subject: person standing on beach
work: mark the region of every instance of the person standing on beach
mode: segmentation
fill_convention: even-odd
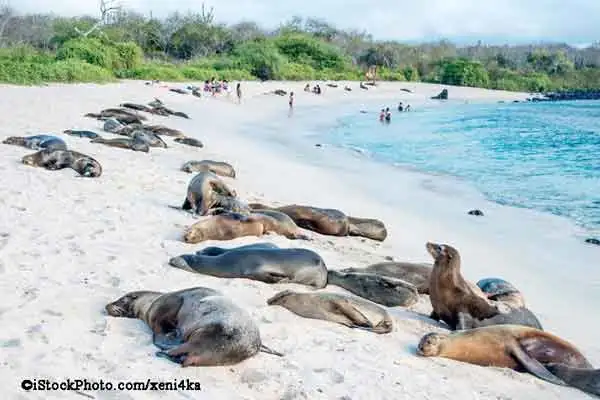
[[[241,83],[237,83],[236,88],[236,92],[238,100],[238,104],[241,104],[242,92],[241,87]]]
[[[293,108],[294,98],[294,92],[290,92],[289,101],[289,106],[291,110]]]

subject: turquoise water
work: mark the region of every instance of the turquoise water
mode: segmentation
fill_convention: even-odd
[[[394,113],[391,124],[382,124],[378,120],[377,108],[367,114],[355,113],[339,118],[334,126],[320,132],[317,140],[333,145],[362,150],[375,160],[432,173],[453,175],[473,185],[489,199],[504,205],[529,208],[569,218],[589,230],[600,232],[600,102],[584,102],[480,104],[456,104],[448,103],[426,107],[406,113]]]

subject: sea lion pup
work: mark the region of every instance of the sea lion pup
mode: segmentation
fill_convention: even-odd
[[[328,273],[328,284],[339,286],[356,295],[374,302],[380,304],[390,307],[399,306],[408,307],[414,304],[418,301],[418,295],[417,288],[413,285],[400,279],[393,278],[375,274],[365,273],[345,273],[338,271],[330,270]]]
[[[134,151],[149,152],[149,145],[144,141],[139,139],[127,138],[123,138],[105,139],[100,137],[95,139],[91,140],[91,143],[97,143],[107,145],[107,146],[120,148],[133,150]]]
[[[269,349],[262,344],[258,327],[249,314],[217,291],[206,287],[196,287],[167,293],[147,291],[137,291],[128,293],[105,307],[107,313],[114,317],[137,318],[143,320],[153,332],[153,343],[162,350],[155,355],[167,358],[185,367],[192,366],[218,366],[235,364],[255,355],[260,351],[280,356],[282,354]]]
[[[109,118],[113,118],[122,124],[140,123],[147,119],[145,116],[132,112],[126,109],[112,108],[103,110],[99,113],[88,113],[83,116],[104,120]]]
[[[525,300],[523,294],[513,285],[511,283],[499,278],[485,278],[477,282],[477,285],[487,297],[490,300],[502,302],[512,307],[518,308],[525,307]]]
[[[27,136],[23,137],[13,136],[7,138],[1,143],[6,144],[15,145],[35,150],[45,149],[49,149],[66,150],[67,146],[65,142],[60,138],[56,136],[50,135],[34,135],[32,136]]]
[[[501,312],[484,295],[477,286],[468,283],[462,276],[460,272],[461,260],[458,251],[453,246],[428,242],[425,247],[435,261],[430,278],[429,293],[433,311],[431,315],[432,319],[444,321],[452,329],[465,329],[464,322],[459,320],[459,313],[470,314],[474,319],[483,320],[493,317]]]
[[[380,334],[388,333],[392,331],[393,326],[391,317],[385,309],[373,303],[357,297],[334,293],[321,292],[317,293],[300,293],[285,289],[266,301],[268,305],[279,305],[300,316],[307,318],[317,319],[334,322],[348,327],[361,329]]]
[[[273,218],[265,215],[257,214],[244,215],[239,213],[229,212],[225,212],[220,214],[209,217],[190,226],[186,231],[184,235],[184,241],[188,243],[197,243],[208,240],[231,240],[239,237],[248,236],[261,236],[270,233],[275,233],[284,236],[289,239],[304,239],[303,235],[299,234],[294,231],[289,231],[287,226],[281,224]]]
[[[446,334],[436,333],[429,333],[423,336],[418,345],[417,354],[427,357],[437,356],[478,365],[509,368],[522,371],[526,371],[546,381],[561,385],[566,385],[564,381],[550,372],[545,366],[549,364],[560,364],[573,368],[592,369],[591,365],[575,346],[552,334],[534,328],[512,325],[497,325]]]
[[[338,210],[299,205],[296,204],[278,207],[271,207],[258,203],[252,203],[248,205],[253,209],[270,209],[281,212],[290,216],[297,226],[325,235],[338,236],[347,236],[349,229],[347,217],[344,213]]]
[[[196,161],[192,160],[193,161],[189,161],[182,165],[181,170],[182,171],[190,173],[192,172],[209,171],[221,176],[234,178],[236,177],[236,173],[232,165],[228,163],[219,161],[207,160]]]
[[[151,132],[146,131],[142,130],[137,130],[132,133],[131,138],[135,140],[142,141],[148,144],[149,147],[153,147],[168,148],[167,144],[157,135]]]
[[[219,206],[218,201],[226,200],[223,197],[217,198],[216,195],[228,197],[237,197],[237,193],[215,174],[209,171],[202,171],[195,175],[191,180],[187,189],[186,197],[181,207],[182,210],[191,210],[198,215],[206,215],[209,209]]]
[[[548,371],[562,380],[570,386],[577,388],[587,393],[600,396],[600,369],[580,368],[572,367],[562,364],[551,363],[544,365]]]
[[[62,133],[69,135],[78,137],[82,138],[86,138],[93,139],[101,137],[100,135],[94,132],[86,130],[66,130]]]
[[[188,145],[193,147],[197,147],[201,148],[205,146],[203,144],[200,140],[193,138],[188,137],[185,137],[181,138],[177,138],[173,140],[176,142],[182,144]]]
[[[327,283],[327,270],[324,260],[316,252],[301,248],[283,248],[249,247],[243,246],[239,248],[233,248],[217,255],[209,255],[198,252],[194,254],[186,254],[170,259],[169,264],[174,267],[191,272],[225,278],[245,278],[270,283],[296,283],[319,288],[325,287]]]
[[[349,229],[347,234],[350,236],[355,236],[364,237],[372,240],[383,241],[387,238],[387,231],[383,222],[376,219],[360,218],[347,216]]]
[[[281,228],[288,232],[295,232],[295,239],[310,240],[310,238],[306,235],[301,232],[295,222],[286,214],[273,210],[254,209],[251,213],[256,214],[264,215],[272,218],[277,221]]]
[[[380,262],[364,268],[346,268],[341,270],[341,272],[371,273],[403,280],[415,286],[419,294],[429,294],[429,285],[430,275],[432,271],[432,265],[424,263],[394,262]]]
[[[42,167],[51,170],[59,170],[65,168],[71,168],[77,172],[82,176],[87,177],[99,177],[102,173],[102,168],[100,163],[93,158],[84,154],[72,150],[50,149],[43,149],[33,154],[27,155],[22,158],[23,164]]]

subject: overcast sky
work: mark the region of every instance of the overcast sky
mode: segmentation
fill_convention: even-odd
[[[366,0],[207,0],[205,4],[214,6],[216,19],[223,22],[237,22],[241,20],[253,20],[266,27],[274,27],[294,15],[318,17],[329,21],[342,28],[355,28],[367,30],[378,39],[394,39],[408,41],[417,41],[444,38],[464,42],[474,42],[479,39],[492,43],[512,43],[528,41],[561,41],[573,44],[585,44],[600,40],[600,0],[390,0],[384,1]],[[52,12],[64,15],[97,14],[99,0],[0,0],[0,4],[5,3],[22,12]],[[202,0],[120,0],[123,6],[144,13],[152,11],[155,16],[162,16],[174,11],[199,11]]]

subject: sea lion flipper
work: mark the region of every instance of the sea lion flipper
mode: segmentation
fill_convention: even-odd
[[[346,299],[336,299],[331,301],[336,311],[347,317],[352,323],[347,326],[354,328],[373,328],[369,321],[367,317],[353,306],[351,302]]]
[[[184,302],[184,298],[181,296],[166,296],[155,309],[151,309],[150,318],[147,322],[154,334],[159,335],[173,331],[177,325],[177,316],[181,307]]]
[[[514,344],[509,350],[511,355],[518,360],[521,365],[530,373],[536,376],[541,379],[554,384],[566,386],[567,384],[562,380],[557,377],[548,371],[539,361],[529,356],[523,349],[520,345]]]
[[[153,344],[162,350],[169,350],[182,344],[183,344],[183,340],[181,338],[181,334],[178,330],[174,330],[166,333],[153,333]]]

